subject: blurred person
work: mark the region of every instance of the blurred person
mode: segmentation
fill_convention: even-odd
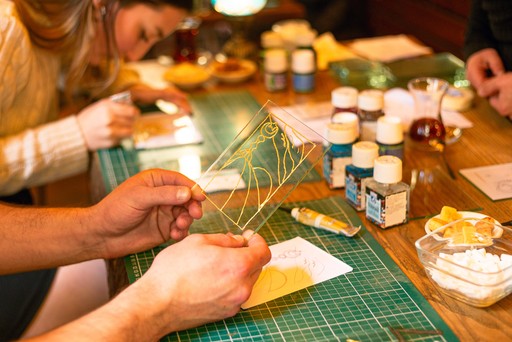
[[[192,5],[186,0],[165,0],[142,1],[130,0],[84,1],[80,0],[28,1],[12,1],[0,0],[0,74],[2,78],[0,94],[0,191],[1,201],[22,204],[33,204],[29,188],[85,172],[89,163],[89,151],[115,146],[122,139],[132,134],[132,126],[139,113],[137,107],[105,99],[88,106],[76,115],[58,119],[59,105],[59,83],[66,94],[66,98],[74,99],[77,94],[86,94],[89,99],[130,88],[134,101],[153,101],[158,98],[186,103],[184,94],[174,89],[154,89],[141,85],[131,72],[128,80],[121,71],[122,60],[134,60],[141,57],[147,49],[159,39],[171,33],[176,25],[186,16]],[[12,274],[0,277],[1,324],[10,320],[13,307],[2,305],[9,300],[26,305],[31,314],[23,316],[31,319],[44,299],[41,293],[52,287],[52,291],[61,295],[75,298],[85,306],[70,307],[69,319],[98,307],[108,299],[105,263],[101,259],[59,268]],[[28,325],[27,321],[22,324],[23,329]]]
[[[466,58],[466,76],[480,96],[486,98],[501,116],[512,117],[512,8],[508,0],[472,0],[471,9],[466,32],[464,46],[464,54]]]
[[[117,145],[123,139],[132,135],[134,122],[139,113],[137,107],[104,99],[85,108],[76,115],[57,120],[59,103],[58,82],[62,84],[68,98],[85,94],[89,98],[130,89],[133,101],[152,102],[159,98],[173,101],[187,107],[185,95],[176,89],[152,89],[141,84],[134,73],[121,68],[122,61],[138,60],[155,43],[171,33],[192,7],[191,1],[181,0],[155,0],[149,1],[125,0],[98,0],[12,1],[0,0],[0,71],[3,86],[0,93],[0,196],[10,196],[24,189],[41,185],[86,171],[89,160],[88,152]]]
[[[86,208],[46,208],[24,207],[0,204],[1,221],[0,226],[0,275],[36,269],[46,269],[99,258],[110,259],[146,250],[171,240],[178,241],[159,253],[148,271],[139,280],[116,296],[113,300],[83,317],[67,316],[58,321],[49,319],[51,315],[44,308],[51,299],[53,289],[39,289],[44,299],[41,309],[35,317],[23,317],[27,300],[17,302],[10,298],[2,302],[0,311],[4,311],[6,306],[14,306],[13,314],[0,320],[0,341],[18,338],[23,331],[26,338],[45,333],[40,339],[154,341],[168,333],[193,327],[233,316],[240,310],[240,305],[248,299],[262,268],[270,259],[270,250],[262,237],[256,234],[246,238],[229,234],[194,234],[187,236],[190,225],[202,216],[201,202],[206,198],[192,180],[176,172],[155,169],[139,173],[125,181],[96,205]],[[71,305],[81,305],[79,297]],[[27,322],[29,329],[18,329]]]

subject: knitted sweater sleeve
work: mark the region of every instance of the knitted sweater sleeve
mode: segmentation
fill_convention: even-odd
[[[40,70],[32,70],[34,64],[30,62],[31,45],[27,34],[19,20],[3,7],[0,17],[0,112],[0,157],[0,195],[6,195],[14,193],[21,189],[44,184],[59,179],[85,171],[88,164],[88,155],[84,140],[75,116],[41,125],[30,126],[25,124],[30,116],[24,108],[32,109],[40,104],[49,102],[40,101],[40,97],[47,93],[43,89],[31,90],[36,77],[43,78],[45,65],[41,64]],[[56,86],[44,80],[40,82],[50,87]],[[33,111],[37,117],[40,112]],[[49,66],[48,70],[56,69]]]

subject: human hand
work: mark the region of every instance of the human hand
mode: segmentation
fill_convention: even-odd
[[[482,83],[489,77],[488,72],[490,71],[494,77],[503,74],[505,70],[501,58],[496,50],[491,48],[487,48],[476,52],[469,57],[466,64],[466,77],[478,91]]]
[[[172,331],[177,331],[193,327],[231,317],[238,313],[241,305],[248,299],[261,271],[263,266],[270,261],[271,254],[267,244],[261,236],[257,234],[252,235],[247,242],[241,235],[207,234],[192,234],[179,243],[171,245],[157,255],[151,267],[143,277],[133,285],[142,286],[143,292],[155,297],[146,300],[153,304],[152,309],[156,319],[151,320],[152,324],[160,324],[160,334],[164,335]]]
[[[185,93],[174,87],[169,87],[161,89],[156,89],[148,86],[144,84],[138,84],[131,87],[130,90],[132,97],[133,101],[148,104],[154,104],[157,100],[161,99],[167,101],[175,103],[183,112],[187,113],[191,113],[191,108],[189,102],[188,102],[186,93]]]
[[[489,102],[496,110],[500,115],[512,117],[512,72],[509,72],[493,77],[483,82],[479,88],[478,91],[479,96],[488,98]]]
[[[130,137],[133,133],[134,122],[141,112],[133,105],[115,102],[109,99],[104,99],[90,105],[81,111],[77,116],[78,123],[83,134],[87,148],[91,151],[97,150],[103,148],[108,148],[116,145],[124,138]]]
[[[98,204],[90,208],[91,212],[90,216],[97,219],[91,223],[92,234],[97,241],[101,241],[100,250],[104,258],[112,258],[148,249],[172,239],[181,240],[188,234],[188,230],[194,219],[202,218],[202,210],[201,203],[205,198],[200,188],[194,182],[178,172],[156,169],[141,172],[123,182]]]

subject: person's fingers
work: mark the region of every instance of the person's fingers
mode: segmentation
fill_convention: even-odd
[[[269,262],[271,258],[271,253],[268,245],[261,235],[253,233],[247,242],[247,250],[257,261],[257,265],[254,266],[261,268]]]
[[[202,201],[205,199],[205,195],[199,185],[187,177],[180,173],[166,170],[156,169],[150,169],[152,170],[147,170],[140,173],[140,177],[141,177],[145,180],[146,184],[158,187],[158,186],[169,185],[185,186],[191,189],[191,198],[198,201]]]
[[[233,248],[244,247],[246,240],[240,235],[215,234],[206,234],[202,236],[209,244],[221,247],[228,247]]]
[[[110,102],[109,107],[112,112],[112,114],[119,118],[123,118],[133,120],[137,118],[140,114],[140,111],[137,107],[133,105],[120,103]]]
[[[502,75],[505,71],[505,69],[503,63],[501,59],[497,53],[496,52],[494,58],[490,58],[488,61],[488,69],[490,69],[493,75],[496,76]]]
[[[489,97],[494,95],[498,93],[499,91],[499,79],[495,77],[488,79],[483,82],[482,83],[478,89],[478,95],[482,97]]]

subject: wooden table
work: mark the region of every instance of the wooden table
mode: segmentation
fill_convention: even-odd
[[[512,296],[507,297],[488,308],[476,308],[462,303],[443,294],[430,283],[418,258],[414,244],[416,240],[425,234],[424,227],[425,219],[413,220],[404,225],[385,230],[378,228],[365,219],[363,212],[359,214],[368,230],[382,246],[462,341],[507,341],[512,337]],[[463,134],[459,141],[447,147],[446,155],[452,168],[457,171],[464,168],[512,162],[512,123],[499,115],[489,106],[486,100],[477,98],[474,108],[463,114],[475,124],[473,128],[464,130]],[[215,84],[194,92],[226,90],[245,87],[262,104],[270,100],[281,106],[320,101],[329,101],[331,90],[341,85],[326,72],[322,72],[317,75],[317,86],[315,91],[309,94],[296,94],[291,90],[279,93],[268,93],[263,87],[261,74],[255,75],[254,79],[242,85],[225,85]],[[484,213],[493,217],[501,222],[512,219],[512,200],[493,202],[461,176],[457,175],[453,185],[464,192],[482,208]],[[344,197],[343,190],[330,190],[324,181],[310,183],[303,183],[290,195],[287,201],[303,201],[327,197],[337,194]],[[409,150],[404,164],[422,163],[424,157]],[[450,191],[439,192],[438,200],[442,203],[450,193]]]
[[[416,240],[425,234],[424,227],[426,220],[415,220],[401,226],[385,230],[378,228],[365,219],[364,213],[359,214],[367,228],[431,304],[462,341],[503,341],[512,339],[512,296],[507,297],[488,308],[475,308],[448,297],[432,286],[426,276],[425,271],[418,258],[414,244]],[[485,99],[476,98],[474,107],[464,114],[475,126],[464,131],[459,141],[447,147],[446,154],[451,167],[455,172],[464,168],[512,162],[512,123],[495,112]],[[296,94],[291,90],[280,93],[270,93],[264,90],[260,74],[245,86],[260,103],[270,100],[281,106],[318,101],[330,101],[330,91],[341,85],[326,72],[322,72],[317,75],[316,90],[309,94]],[[482,212],[493,217],[501,222],[512,219],[512,200],[508,200],[493,202],[460,175],[455,180],[456,186],[469,195],[483,210]],[[344,196],[343,190],[330,190],[324,181],[301,184],[290,196],[287,201],[300,201],[321,198],[337,194]],[[405,163],[413,163],[416,155],[410,151],[407,155]],[[442,195],[438,201],[443,202]],[[208,90],[213,91],[218,88]]]

